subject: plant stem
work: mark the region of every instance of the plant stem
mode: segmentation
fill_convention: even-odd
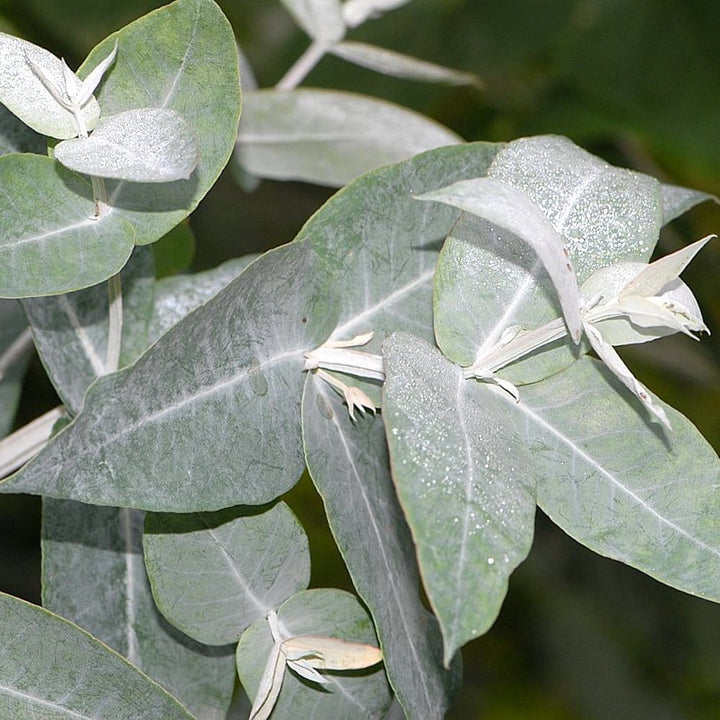
[[[58,406],[11,434],[0,442],[0,478],[4,478],[19,468],[45,446],[50,437],[53,425],[64,415],[64,406]]]
[[[109,313],[109,320],[108,337],[105,366],[105,372],[108,373],[114,372],[118,369],[120,356],[123,324],[123,309],[122,288],[120,275],[116,274],[109,279],[107,289],[108,293]]]
[[[0,357],[0,381],[15,362],[19,360],[32,346],[33,341],[31,330],[27,327],[11,344],[7,349]]]
[[[297,87],[317,64],[327,51],[327,45],[314,40],[305,51],[275,86],[275,90],[291,90]]]

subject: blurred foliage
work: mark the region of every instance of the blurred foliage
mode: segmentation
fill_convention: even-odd
[[[432,116],[468,139],[504,140],[535,133],[561,133],[616,164],[647,172],[664,180],[720,194],[720,54],[717,50],[720,4],[713,0],[417,0],[353,32],[350,37],[479,74],[487,89],[431,86],[380,76],[333,58],[325,58],[304,84],[351,90],[386,98]],[[465,649],[466,684],[451,717],[457,720],[596,720],[634,718],[711,720],[720,714],[720,607],[665,587],[633,570],[588,552],[539,516],[536,543],[529,558],[513,577],[507,601],[495,628]],[[696,345],[683,336],[629,349],[624,355],[643,381],[696,423],[716,449],[720,449],[720,302],[717,279],[720,274],[720,242],[714,242],[684,276],[698,298],[713,336]],[[288,242],[330,191],[296,183],[263,182],[253,193],[242,192],[228,171],[190,220],[196,240],[195,269],[210,267],[227,258]],[[18,33],[78,65],[93,46],[107,34],[163,3],[151,0],[0,0],[0,29]],[[308,44],[280,4],[271,0],[219,0],[263,88],[276,82]],[[37,501],[7,497],[0,506],[5,554],[0,589],[37,599]],[[312,584],[348,587],[348,576],[324,526],[322,507],[307,477],[287,498],[309,531],[315,562]],[[720,227],[720,210],[709,203],[673,224],[660,241],[663,254]],[[23,422],[56,402],[35,364],[25,391]],[[182,252],[165,256],[169,267],[176,270],[191,260],[192,238],[185,227]]]

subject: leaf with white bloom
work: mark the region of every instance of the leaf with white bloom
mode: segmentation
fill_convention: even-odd
[[[574,341],[578,344],[581,334],[581,324],[577,280],[563,238],[544,213],[542,209],[523,192],[510,185],[492,178],[477,178],[472,180],[462,181],[436,191],[417,196],[417,199],[441,202],[456,207],[486,220],[512,233],[529,244],[542,262],[550,277],[557,292],[567,326]]]
[[[340,0],[280,0],[298,24],[310,37],[329,45],[341,40],[345,33],[345,24],[342,17]]]
[[[323,685],[329,684],[330,681],[311,666],[306,660],[298,659],[291,659],[286,656],[286,662],[288,667],[302,677],[309,681]]]
[[[59,143],[55,149],[55,159],[72,170],[94,176],[137,182],[155,182],[162,183],[189,178],[199,160],[196,133],[184,117],[174,110],[159,108],[141,108],[120,113],[100,120],[97,127],[88,138],[71,139]]]
[[[82,106],[89,100],[108,69],[113,63],[117,55],[118,43],[117,38],[114,47],[108,55],[81,81],[77,101]]]
[[[342,10],[342,16],[345,23],[348,27],[353,28],[357,27],[369,19],[373,19],[390,10],[398,8],[408,3],[411,0],[347,0],[343,3]]]
[[[651,263],[623,288],[619,295],[620,299],[632,295],[647,297],[655,295],[661,291],[672,281],[678,277],[695,256],[709,241],[718,236],[714,235],[709,235],[702,239],[669,255],[663,257]]]
[[[661,189],[663,205],[663,220],[664,224],[668,223],[700,203],[710,200],[714,200],[718,203],[718,198],[707,193],[684,187],[666,184],[661,184]]]
[[[3,69],[0,75],[0,102],[31,128],[44,135],[60,139],[72,138],[78,135],[79,129],[73,112],[68,107],[70,99],[63,92],[66,82],[62,61],[50,52],[29,42],[0,32],[0,65]],[[91,95],[82,105],[80,117],[86,128],[93,128],[100,115],[100,107]]]
[[[599,331],[589,323],[584,323],[584,330],[593,348],[599,357],[605,364],[642,403],[650,413],[669,429],[671,429],[671,425],[663,408],[654,402],[647,388],[635,378],[612,346],[604,340]]]
[[[457,70],[402,54],[397,52],[365,43],[350,41],[344,41],[328,49],[330,53],[345,60],[374,71],[391,76],[415,80],[443,83],[454,85],[474,85],[482,88],[482,83],[478,77],[472,73]]]
[[[273,710],[281,689],[285,671],[285,660],[281,648],[281,642],[275,641],[263,671],[253,705],[248,720],[265,720],[269,717]]]
[[[304,88],[291,91],[264,90],[245,93],[243,97],[243,115],[238,134],[235,159],[246,170],[260,177],[285,180],[299,180],[337,187],[378,166],[396,162],[426,150],[461,143],[461,138],[438,123],[392,103],[347,92]]]

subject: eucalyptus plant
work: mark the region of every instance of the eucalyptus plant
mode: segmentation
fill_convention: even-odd
[[[467,143],[428,119],[378,99],[298,86],[323,55],[332,54],[371,69],[421,80],[481,85],[474,76],[345,39],[352,29],[408,0],[282,0],[311,41],[308,49],[274,88],[258,89],[229,24],[213,0],[177,0],[103,39],[76,73],[48,51],[17,38],[0,34],[2,132],[8,151],[0,157],[0,315],[0,431],[9,433],[31,344],[36,349],[63,405],[0,441],[1,492],[43,496],[43,609],[1,594],[0,713],[5,718],[226,718],[237,679],[249,699],[249,718],[442,718],[461,680],[461,646],[489,630],[502,607],[510,575],[531,549],[536,506],[579,542],[685,592],[720,602],[719,457],[693,425],[637,381],[614,347],[707,330],[700,308],[680,274],[711,237],[650,262],[662,226],[711,196],[610,165],[557,135],[523,138],[507,143]],[[302,179],[341,187],[286,245],[203,272],[157,278],[152,245],[189,216],[231,158],[249,187],[259,177]],[[306,533],[283,497],[306,472],[311,476],[358,596],[333,588],[309,588],[311,559]]]

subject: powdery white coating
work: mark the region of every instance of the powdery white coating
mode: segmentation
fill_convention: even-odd
[[[100,177],[139,182],[167,182],[188,178],[198,164],[199,154],[196,133],[184,117],[175,111],[161,108],[146,108],[127,111],[102,119],[89,138],[68,140],[58,144],[55,149],[55,158],[64,165],[75,171]]]
[[[529,456],[522,447],[515,423],[514,402],[500,390],[463,378],[461,369],[448,361],[434,348],[408,334],[394,334],[384,345],[387,374],[384,405],[394,480],[418,549],[419,563],[431,603],[439,618],[445,641],[446,660],[451,657],[455,649],[488,627],[496,616],[506,590],[507,577],[528,552],[532,536],[535,501]],[[508,561],[488,563],[488,558],[498,559],[507,557]]]

